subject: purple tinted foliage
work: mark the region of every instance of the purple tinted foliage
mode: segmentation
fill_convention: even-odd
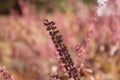
[[[55,22],[51,21],[50,23],[46,18],[44,21],[44,25],[46,26],[46,30],[49,31],[49,35],[50,35],[53,42],[57,51],[58,51],[58,55],[62,64],[63,64],[64,69],[65,67],[66,72],[68,75],[69,79],[78,80],[80,80],[80,78],[79,78],[77,69],[74,65],[74,63],[71,57],[65,44],[64,44],[62,36],[59,32],[60,31],[56,29]]]
[[[0,80],[15,80],[12,75],[8,72],[4,66],[0,66]]]

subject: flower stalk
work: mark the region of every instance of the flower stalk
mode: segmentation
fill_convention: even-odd
[[[46,30],[49,31],[49,35],[50,35],[53,42],[58,53],[58,55],[60,59],[61,63],[62,61],[63,67],[64,67],[69,79],[72,80],[80,80],[77,69],[74,65],[74,63],[69,53],[66,45],[64,44],[62,36],[59,32],[59,29],[58,31],[56,25],[55,27],[55,22],[54,21],[50,21],[50,23],[46,18],[44,21],[44,25],[46,26]]]

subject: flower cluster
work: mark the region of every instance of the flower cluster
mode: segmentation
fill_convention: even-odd
[[[55,22],[51,21],[50,23],[46,18],[44,21],[44,25],[48,28],[45,28],[49,31],[49,35],[50,35],[55,46],[58,52],[58,54],[59,58],[62,63],[62,64],[65,69],[68,76],[70,80],[80,80],[78,74],[77,68],[74,66],[74,62],[73,62],[72,58],[71,58],[67,48],[63,41],[63,39],[60,33],[59,34],[59,29],[58,31],[55,25]]]
[[[58,74],[56,74],[52,76],[53,79],[62,80],[62,77]]]
[[[5,68],[4,66],[0,66],[0,80],[14,80],[13,76],[10,74],[8,72]]]

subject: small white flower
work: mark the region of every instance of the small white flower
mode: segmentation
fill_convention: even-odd
[[[97,14],[98,16],[102,16],[104,14],[105,8],[106,10],[108,0],[97,0],[98,4]]]
[[[54,65],[53,67],[52,65],[52,70],[51,68],[52,73],[56,73],[58,68],[58,67]]]
[[[103,4],[109,1],[107,0],[97,0],[98,4]]]

